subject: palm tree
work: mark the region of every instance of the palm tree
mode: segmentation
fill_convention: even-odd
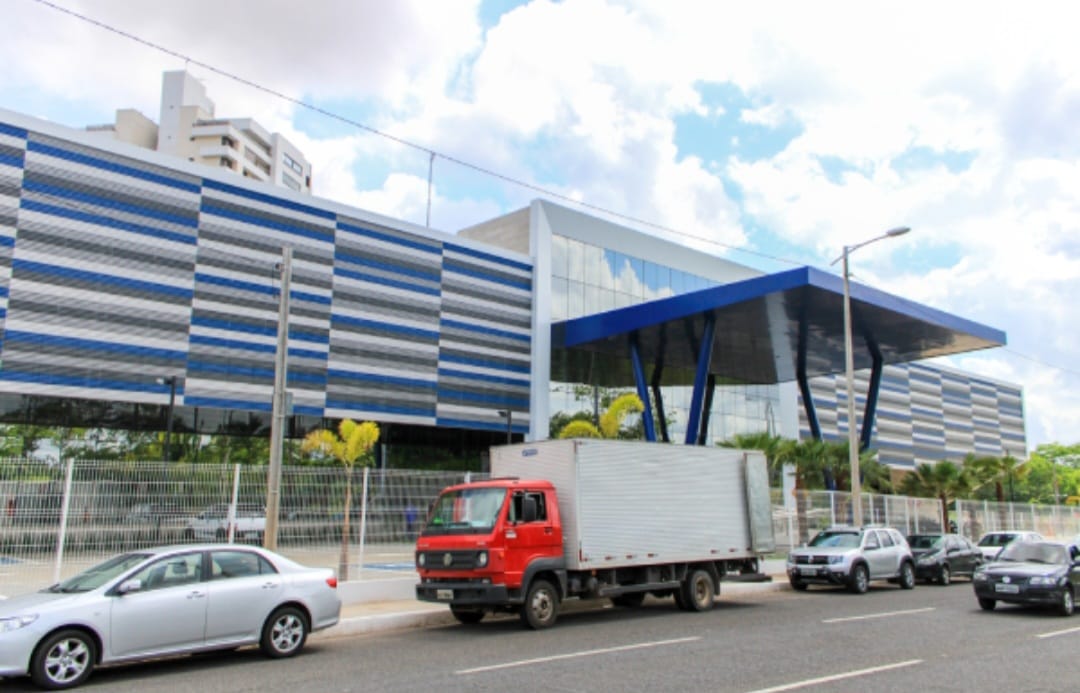
[[[972,479],[970,471],[950,461],[945,460],[934,464],[928,463],[919,464],[914,470],[906,475],[901,482],[901,492],[907,495],[938,498],[941,504],[941,516],[943,520],[943,531],[947,531],[948,523],[948,507],[956,498],[967,493],[971,487]]]
[[[772,435],[767,432],[760,432],[747,434],[737,434],[730,439],[720,442],[720,447],[748,450],[759,450],[765,454],[771,484],[778,485],[782,482],[782,470],[784,465],[793,461],[798,442],[794,440]]]
[[[312,430],[305,438],[301,448],[305,452],[313,452],[336,459],[346,467],[346,486],[345,491],[341,549],[340,553],[338,577],[343,581],[348,580],[349,550],[349,537],[352,489],[352,468],[362,457],[361,466],[367,466],[371,461],[370,452],[379,438],[379,428],[374,422],[365,422],[358,424],[350,419],[345,419],[340,422],[337,433],[324,429]]]
[[[570,421],[558,434],[558,439],[579,438],[605,438],[612,439],[617,438],[624,418],[629,415],[642,412],[644,408],[642,401],[636,393],[626,393],[615,399],[600,418],[599,427],[588,421],[579,419]]]
[[[1021,479],[1026,475],[1027,469],[1023,466],[1026,462],[1018,460],[1010,454],[1000,457],[987,456],[976,458],[970,453],[965,459],[965,465],[970,464],[977,472],[981,485],[991,482],[995,484],[996,498],[999,503],[1005,503],[1005,484],[1008,483],[1010,488],[1010,502],[1014,500],[1011,490],[1014,481]]]

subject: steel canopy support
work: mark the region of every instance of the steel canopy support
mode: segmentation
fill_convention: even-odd
[[[872,368],[860,436],[860,452],[869,448],[871,440],[879,394],[883,368],[883,357],[876,342],[868,340],[868,345],[872,360]]]
[[[807,376],[806,366],[807,346],[807,322],[804,316],[800,316],[800,321],[796,367],[796,376],[802,399],[807,420],[810,427],[812,438],[817,441],[822,439],[820,425],[813,402]]]
[[[644,431],[646,440],[650,442],[656,442],[656,435],[653,423],[653,416],[650,401],[648,385],[645,379],[644,371],[641,361],[637,338],[637,334],[631,334],[629,341],[631,360],[637,393],[643,404],[643,410],[642,414]]]
[[[698,351],[698,358],[690,411],[688,417],[685,444],[690,445],[696,443],[700,433],[704,397],[708,381],[715,331],[716,316],[710,313],[705,316],[703,331]]]
[[[670,443],[669,432],[667,428],[666,416],[661,389],[663,366],[662,356],[658,355],[653,372],[651,387],[655,404],[656,416],[656,420],[660,429],[660,440],[666,443]]]
[[[708,375],[705,395],[705,399],[702,412],[700,429],[697,444],[703,446],[706,444],[709,422],[711,417],[711,413],[716,380],[715,375],[711,373]]]

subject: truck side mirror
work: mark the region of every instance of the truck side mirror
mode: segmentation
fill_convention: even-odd
[[[522,514],[522,521],[526,523],[535,522],[537,519],[537,508],[536,497],[527,494],[523,499]]]

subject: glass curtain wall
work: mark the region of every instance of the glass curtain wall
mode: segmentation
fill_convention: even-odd
[[[566,320],[717,286],[719,282],[655,262],[562,236],[552,234],[552,322]],[[716,387],[708,430],[709,443],[714,443],[729,439],[737,434],[768,432],[778,435],[779,389],[774,385],[727,385]],[[551,414],[587,412],[595,419],[602,413],[606,402],[621,393],[605,388],[595,388],[586,383],[552,383],[550,396]],[[681,443],[685,438],[686,423],[691,401],[692,387],[662,387],[670,440]]]

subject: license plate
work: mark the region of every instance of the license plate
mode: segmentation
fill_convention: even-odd
[[[1019,591],[1019,586],[1014,584],[1010,584],[998,583],[995,587],[996,592],[1012,594],[1017,594]]]
[[[452,601],[454,596],[453,590],[447,589],[440,589],[436,591],[436,599],[444,601]]]
[[[804,575],[816,575],[819,573],[819,569],[815,567],[800,567],[799,572]]]

